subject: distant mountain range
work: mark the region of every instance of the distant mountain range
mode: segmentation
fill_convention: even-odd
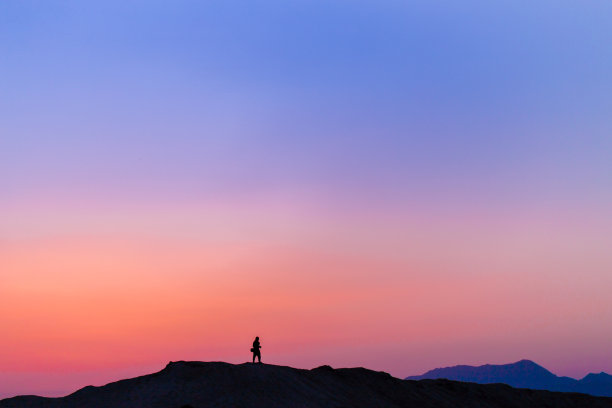
[[[454,408],[458,407],[467,408],[574,408],[578,407],[599,408],[612,408],[612,399],[581,394],[516,389],[504,384],[479,384],[441,380],[407,381],[393,377],[387,373],[358,368],[334,369],[328,366],[307,370],[275,365],[246,363],[237,365],[220,362],[181,362],[170,362],[161,372],[107,384],[100,387],[88,386],[62,398],[48,398],[33,396],[22,396],[0,400],[0,408],[219,408],[223,407],[244,408],[284,408],[293,407],[326,408],[348,407],[355,408]]]
[[[472,382],[482,384],[500,383],[507,384],[513,387],[566,392],[578,392],[598,396],[612,396],[612,376],[605,373],[595,374],[589,374],[579,381],[569,377],[561,377],[557,376],[541,366],[529,360],[522,360],[515,363],[503,365],[494,365],[472,366],[462,365],[431,370],[420,376],[407,377],[406,380],[440,379],[442,378],[455,381]]]

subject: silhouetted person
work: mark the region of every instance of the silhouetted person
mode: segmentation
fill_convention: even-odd
[[[252,346],[251,350],[253,354],[253,363],[255,363],[255,359],[256,357],[258,358],[258,362],[261,363],[261,351],[260,353],[261,346],[259,341],[259,337],[256,337],[253,343],[253,348]]]

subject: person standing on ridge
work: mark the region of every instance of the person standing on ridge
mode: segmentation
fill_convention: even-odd
[[[252,346],[251,351],[253,354],[253,363],[255,363],[255,359],[256,357],[258,358],[258,362],[261,363],[261,354],[260,350],[261,346],[259,341],[259,337],[256,337],[253,343],[253,348]]]

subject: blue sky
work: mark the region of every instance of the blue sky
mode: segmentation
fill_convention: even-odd
[[[580,172],[587,183],[607,169],[610,123],[612,52],[608,44],[612,6],[607,2],[426,2],[368,1],[144,2],[4,1],[1,16],[3,134],[20,136],[4,138],[5,166],[40,165],[27,176],[31,181],[50,173],[42,169],[48,161],[53,172],[70,172],[70,164],[84,164],[96,176],[96,166],[114,162],[128,173],[138,152],[143,152],[142,171],[156,171],[164,154],[172,154],[169,162],[187,162],[198,168],[201,155],[210,162],[230,163],[278,181],[278,169],[301,182],[339,179],[335,188],[349,182],[343,171],[375,173],[373,183],[382,183],[404,172],[418,171],[421,176],[452,179],[457,175],[477,179],[489,172],[516,173],[522,178],[522,167],[550,163],[560,174]]]

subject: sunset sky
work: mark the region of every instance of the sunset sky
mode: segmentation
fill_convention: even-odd
[[[467,0],[461,1],[401,0],[146,0],[1,0],[0,11],[0,398],[21,394],[61,396],[80,388],[161,370],[169,360],[247,362],[253,337],[261,336],[263,362],[306,368],[363,366],[402,377],[453,364],[510,363],[527,357],[559,375],[578,377],[612,368],[612,3],[607,0]]]

